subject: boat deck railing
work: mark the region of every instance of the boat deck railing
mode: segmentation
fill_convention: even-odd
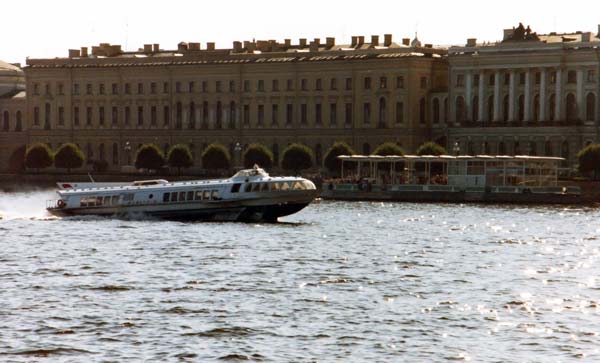
[[[479,193],[546,193],[581,194],[581,189],[577,186],[569,186],[565,187],[559,186],[531,186],[527,185],[509,186],[465,186],[449,185],[427,184],[371,184],[349,183],[340,183],[330,182],[324,184],[324,189],[352,192],[371,192],[375,193],[386,192],[456,192]]]

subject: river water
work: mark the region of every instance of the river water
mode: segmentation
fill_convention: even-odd
[[[52,197],[51,190],[25,193],[0,194],[0,362],[196,362],[221,361],[310,362],[422,362],[466,361],[481,362],[588,362],[600,360],[600,210],[591,208],[537,207],[351,202],[318,202],[277,224],[183,223],[145,219],[127,220],[96,218],[50,218],[44,212],[45,200]]]

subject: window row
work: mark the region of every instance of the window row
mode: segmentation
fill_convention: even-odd
[[[1,123],[2,127],[1,130],[6,132],[10,131],[14,131],[18,132],[23,131],[22,119],[22,115],[21,111],[17,111],[15,114],[15,120],[14,129],[11,123],[11,115],[8,111],[4,111],[0,114],[1,116]]]
[[[192,201],[213,200],[221,200],[222,198],[220,197],[219,190],[211,190],[203,189],[205,190],[183,191],[173,192],[169,192],[163,193],[163,203],[180,202]]]
[[[597,80],[597,74],[595,70],[585,70],[585,82],[590,83],[595,83]],[[519,72],[515,74],[515,82],[519,85],[526,85],[527,72]],[[568,71],[566,80],[568,84],[577,84],[577,71],[573,70]],[[457,74],[455,80],[455,87],[465,87],[466,74]],[[547,84],[556,84],[557,78],[557,71],[552,71],[547,74]],[[510,84],[511,73],[501,73],[500,80],[504,86],[509,86]],[[542,73],[539,71],[533,73],[533,80],[535,85],[540,85],[542,81]],[[487,77],[487,86],[494,86],[496,82],[496,78],[495,74],[489,74]],[[478,88],[480,80],[480,75],[476,73],[473,77],[473,86]]]

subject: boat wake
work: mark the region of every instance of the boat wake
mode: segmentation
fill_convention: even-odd
[[[47,219],[56,219],[48,214],[45,208],[45,201],[54,198],[53,191],[44,190],[42,191],[20,192],[14,193],[0,193],[0,219],[38,219],[42,220]]]

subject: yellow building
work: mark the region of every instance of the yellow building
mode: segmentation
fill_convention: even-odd
[[[353,36],[350,45],[337,45],[334,38],[308,40],[302,39],[295,45],[288,38],[282,43],[271,41],[234,42],[232,49],[215,49],[214,43],[180,43],[175,50],[164,50],[157,44],[147,45],[135,52],[124,52],[120,46],[107,44],[70,51],[68,58],[28,59],[24,70],[27,82],[27,143],[46,142],[55,150],[60,143],[73,142],[78,143],[88,159],[107,160],[113,171],[132,164],[136,148],[143,143],[155,143],[166,149],[176,143],[189,144],[195,157],[195,167],[200,168],[200,153],[209,143],[217,142],[226,145],[239,162],[239,155],[234,155],[234,145],[258,142],[268,146],[277,157],[290,142],[302,142],[314,150],[317,165],[321,164],[324,153],[335,141],[346,141],[360,153],[368,153],[383,142],[392,141],[411,151],[432,135],[430,95],[447,90],[446,51],[405,39],[400,44],[393,42],[391,34],[380,39],[377,35],[366,40],[363,36]]]

